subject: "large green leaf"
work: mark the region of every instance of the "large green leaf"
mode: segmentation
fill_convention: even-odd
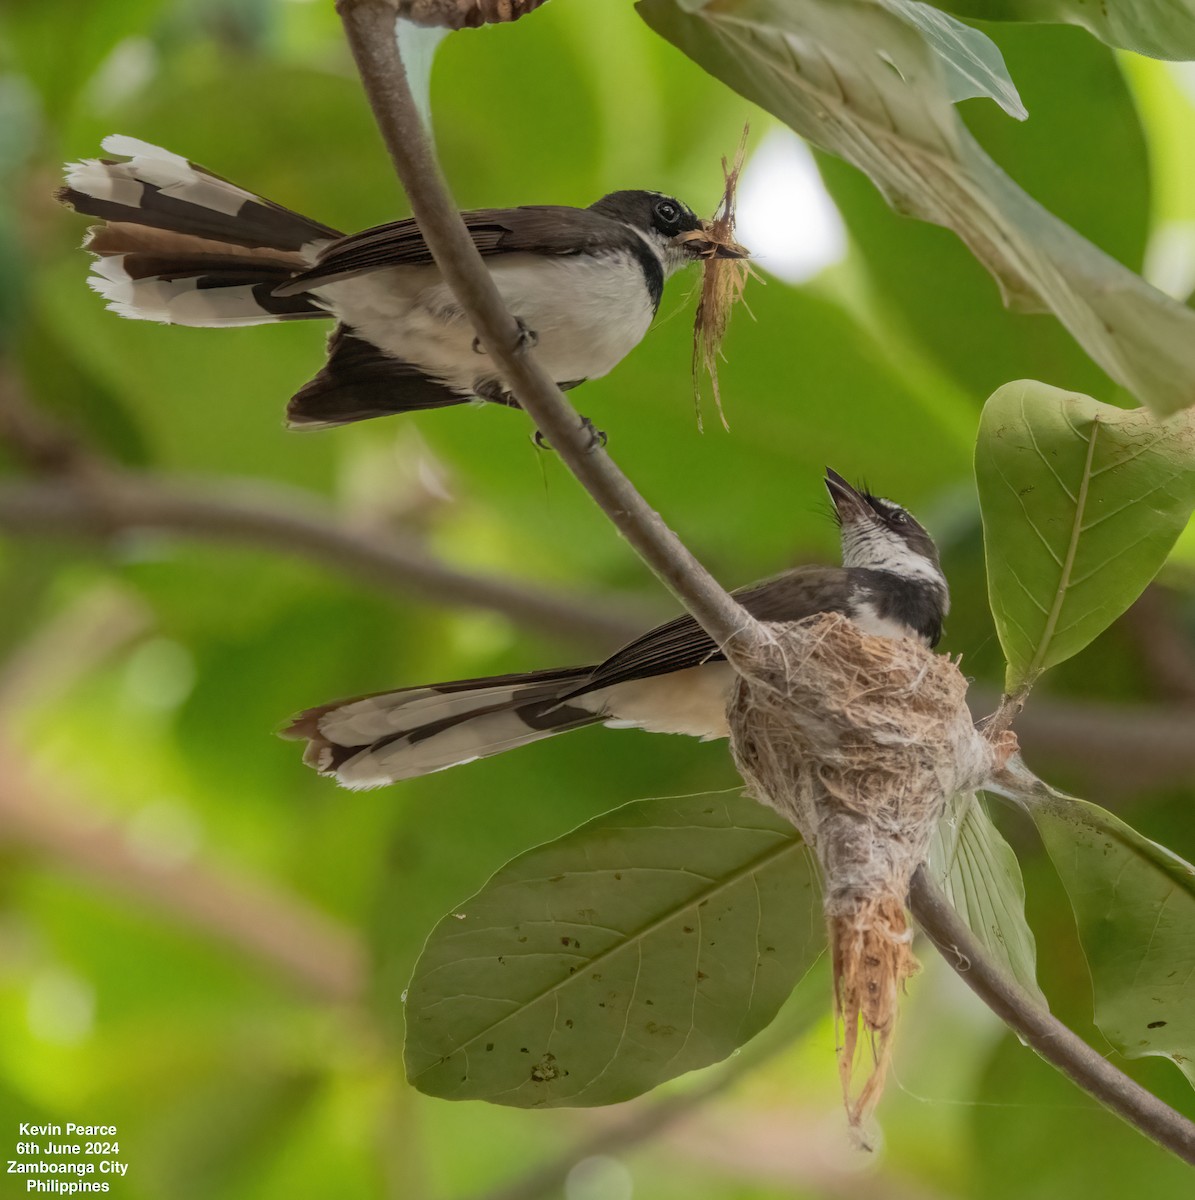
[[[970,131],[996,163],[1043,206],[1131,270],[1141,270],[1157,195],[1150,186],[1159,158],[1148,153],[1142,120],[1114,52],[1074,27],[1005,25],[993,30],[1032,120],[1014,123],[992,104],[972,103],[959,108]],[[846,224],[861,268],[883,306],[876,319],[887,333],[903,332],[957,380],[978,409],[985,397],[1009,380],[1034,377],[1093,395],[1104,395],[1110,380],[1056,320],[1026,317],[1005,308],[989,274],[961,241],[938,226],[907,220],[890,208],[865,175],[835,155],[817,153],[820,174]],[[1168,171],[1175,155],[1164,156]]]
[[[720,1060],[768,1024],[823,945],[823,926],[809,858],[796,832],[772,812],[743,797],[700,797],[635,801],[511,862],[459,911],[444,918],[429,939],[407,992],[407,1073],[414,1086],[433,1095],[527,1107],[599,1105],[628,1099],[675,1075]]]
[[[931,842],[927,866],[929,873],[993,959],[1046,1007],[1046,1000],[1036,981],[1036,943],[1024,913],[1025,889],[1018,859],[990,818],[982,801],[973,792],[954,797],[945,818],[940,822]]]
[[[654,28],[715,76],[786,122],[802,136],[865,171],[895,209],[953,230],[1000,283],[1009,302],[1028,310],[1051,310],[1092,358],[1115,379],[1159,412],[1171,412],[1195,402],[1195,313],[1145,283],[1036,203],[996,166],[967,131],[954,108],[943,62],[918,29],[875,0],[639,0],[638,9]]]
[[[1028,115],[998,47],[984,34],[946,15],[930,5],[916,0],[882,0],[886,7],[920,30],[940,59],[950,98],[953,102],[978,97],[987,97],[996,101],[1005,112],[1019,120],[1025,119]]]
[[[976,450],[976,472],[982,509],[991,605],[1008,665],[1006,685],[1009,692],[1031,684],[1043,671],[1083,649],[1134,601],[1158,571],[1195,506],[1195,423],[1187,413],[1160,422],[1144,410],[1123,410],[1034,381],[1017,381],[997,390],[984,408]]]
[[[1087,0],[935,0],[936,6],[970,18],[997,21],[1068,23],[1081,26],[1108,44],[1163,59],[1182,60],[1195,58],[1195,4],[1190,0],[1100,0],[1099,4]]]
[[[1172,1059],[1195,1085],[1195,867],[1097,806],[1062,794],[1042,785],[1034,794],[1023,797],[1070,898],[1095,988],[1095,1022],[1125,1057],[1163,1056]]]

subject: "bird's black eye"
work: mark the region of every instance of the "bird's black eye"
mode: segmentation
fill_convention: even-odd
[[[897,510],[890,514],[888,520],[892,525],[902,526],[908,524],[908,516],[903,510]]]
[[[655,204],[654,209],[657,220],[664,226],[675,226],[679,221],[681,214],[679,203],[669,199],[662,199]]]

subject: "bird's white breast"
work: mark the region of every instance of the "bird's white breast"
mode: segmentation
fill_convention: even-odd
[[[486,261],[500,293],[514,315],[538,336],[535,355],[555,381],[565,382],[605,376],[642,339],[655,315],[642,270],[632,255],[621,253],[551,257],[522,253],[498,256]],[[461,390],[470,391],[477,380],[496,376],[488,357],[473,350],[474,331],[435,267],[397,267],[318,288],[317,293],[347,325],[380,348]]]
[[[628,681],[586,694],[571,702],[606,714],[604,724],[614,728],[636,728],[655,733],[676,733],[710,740],[729,736],[726,712],[735,682],[735,673],[726,661],[714,661],[704,665],[642,679]]]

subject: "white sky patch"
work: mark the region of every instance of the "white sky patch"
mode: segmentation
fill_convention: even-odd
[[[847,244],[845,228],[839,212],[821,180],[812,157],[804,142],[789,130],[775,129],[766,135],[744,168],[737,197],[736,238],[751,250],[753,259],[761,269],[790,283],[802,283],[845,257]]]

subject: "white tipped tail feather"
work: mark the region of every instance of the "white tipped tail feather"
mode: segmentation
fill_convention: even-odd
[[[350,789],[366,789],[433,773],[594,723],[711,738],[727,736],[725,711],[734,678],[730,666],[722,661],[707,665],[586,690],[595,668],[583,667],[480,679],[373,695],[314,708],[299,715],[282,735],[308,741],[303,761]]]
[[[120,134],[103,139],[103,149],[121,158],[86,160],[68,165],[59,198],[80,213],[101,218],[106,223],[90,230],[85,246],[98,256],[89,283],[117,314],[127,317],[190,326],[235,326],[332,315],[308,293],[285,297],[273,296],[273,290],[315,262],[319,248],[338,238],[338,232],[253,194],[164,149]]]

